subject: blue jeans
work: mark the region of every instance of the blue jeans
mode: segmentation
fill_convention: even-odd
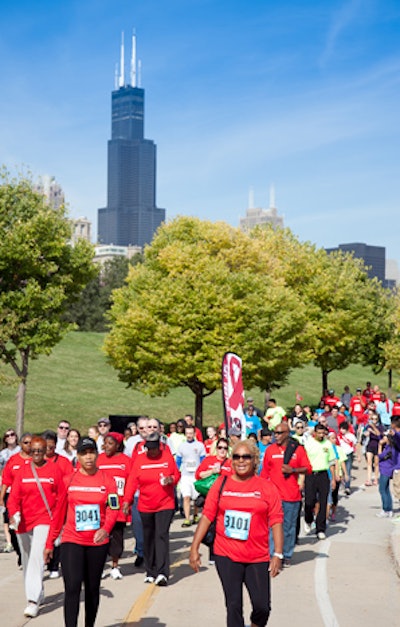
[[[350,488],[351,476],[352,469],[353,463],[353,459],[354,453],[350,453],[348,454],[347,455],[347,460],[345,461],[346,471],[349,477],[348,481],[345,481],[345,489]]]
[[[381,497],[382,503],[382,507],[383,511],[388,512],[392,511],[392,497],[390,491],[390,477],[381,474],[379,477],[379,490]]]
[[[284,542],[283,551],[284,559],[291,559],[294,551],[296,539],[296,535],[297,519],[301,503],[300,501],[291,502],[287,501],[282,501],[282,506],[284,517],[283,526]],[[272,558],[274,550],[274,544],[271,529],[270,531],[270,554]]]
[[[133,534],[135,538],[136,543],[135,548],[135,552],[138,556],[143,557],[144,553],[144,546],[143,527],[141,518],[139,513],[137,509],[138,497],[139,496],[135,495],[134,500],[132,507],[132,522]]]

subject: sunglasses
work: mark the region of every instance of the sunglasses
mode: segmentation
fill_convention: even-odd
[[[283,434],[287,432],[283,431],[279,431],[275,430],[275,434],[277,435],[278,434]]]
[[[299,429],[304,429],[304,426],[302,425],[296,425],[296,427],[294,428]]]
[[[11,433],[7,433],[6,432],[5,437],[15,437],[16,435],[16,433],[12,432]]]
[[[242,455],[238,454],[234,454],[233,453],[232,458],[235,461],[244,460],[248,461],[252,459],[252,455],[250,454],[244,454]]]
[[[228,447],[222,446],[217,446],[217,449],[224,450],[228,450]]]
[[[43,453],[46,452],[42,449],[31,449],[31,453]]]
[[[27,441],[22,441],[22,444],[29,445],[31,444],[31,441],[29,440]]]
[[[59,425],[58,428],[64,430],[69,430],[69,427],[67,426]]]

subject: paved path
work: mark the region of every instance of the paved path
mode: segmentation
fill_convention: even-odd
[[[342,496],[339,504],[337,522],[328,528],[326,541],[317,541],[314,536],[302,536],[294,555],[292,567],[283,571],[272,583],[272,612],[268,627],[286,627],[295,621],[297,627],[374,627],[379,624],[389,627],[397,627],[400,623],[400,581],[396,572],[400,562],[400,525],[375,517],[380,508],[380,500],[377,488],[359,488],[348,498]],[[187,560],[189,543],[193,530],[181,529],[181,518],[175,517],[171,530],[171,554],[172,572],[169,587],[161,588],[143,583],[144,572],[134,568],[131,551],[134,545],[133,538],[128,538],[125,544],[126,550],[121,564],[124,580],[114,581],[108,577],[102,581],[100,608],[95,627],[222,627],[225,623],[225,611],[220,584],[214,567],[208,565],[207,549],[204,547],[204,566],[198,574],[192,573]],[[0,554],[0,607],[1,625],[8,627],[21,627],[33,621],[34,627],[51,627],[62,624],[63,585],[61,580],[45,580],[46,602],[36,619],[25,619],[22,614],[25,604],[21,572],[15,566],[15,554]],[[249,624],[249,604],[245,593],[246,624]],[[83,607],[80,614],[79,627],[83,626]],[[354,482],[355,487],[362,485],[359,480]]]

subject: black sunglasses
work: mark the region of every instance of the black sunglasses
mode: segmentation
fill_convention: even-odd
[[[254,457],[250,454],[244,454],[242,455],[238,454],[234,454],[233,453],[232,458],[234,461],[243,460],[250,460]]]

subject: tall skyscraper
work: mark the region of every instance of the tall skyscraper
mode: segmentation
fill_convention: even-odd
[[[125,81],[124,41],[122,36],[120,68],[119,77],[116,72],[115,89],[112,93],[112,138],[108,142],[108,192],[107,207],[98,210],[98,243],[103,244],[113,244],[123,246],[133,245],[142,247],[151,241],[156,230],[165,219],[165,209],[156,208],[156,146],[153,141],[144,138],[144,91],[137,80],[136,38],[133,34],[130,79],[129,85]]]

